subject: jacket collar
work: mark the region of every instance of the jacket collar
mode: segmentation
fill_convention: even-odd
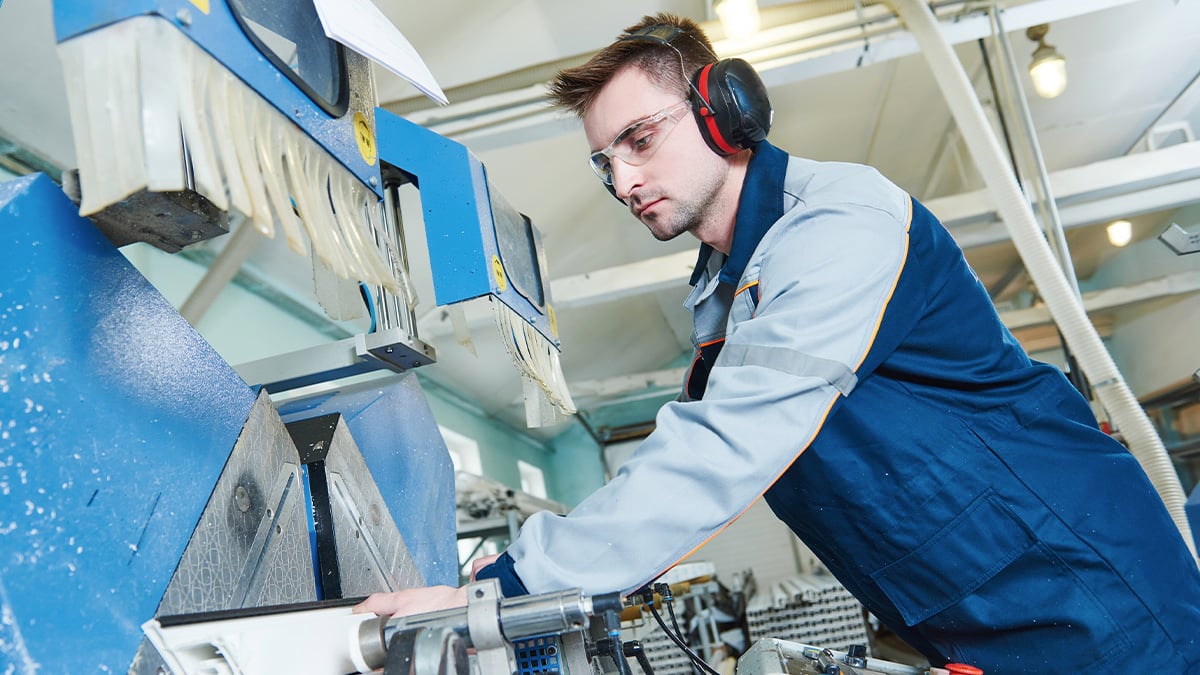
[[[782,193],[789,159],[787,153],[764,141],[755,148],[749,163],[745,181],[740,194],[733,239],[730,252],[719,273],[720,281],[734,285],[739,281],[752,254],[767,231],[784,214]],[[701,243],[698,258],[689,283],[694,286],[698,283],[714,251],[710,245]]]

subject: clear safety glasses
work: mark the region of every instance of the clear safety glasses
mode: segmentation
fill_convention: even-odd
[[[616,136],[614,140],[605,148],[591,154],[589,159],[592,169],[603,182],[609,185],[613,184],[612,158],[618,158],[630,165],[639,166],[650,160],[660,146],[674,129],[690,107],[688,101],[684,100],[634,122]]]

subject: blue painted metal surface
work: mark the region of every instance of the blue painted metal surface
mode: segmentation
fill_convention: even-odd
[[[1197,550],[1200,550],[1200,486],[1197,486],[1192,492],[1185,504],[1185,511],[1193,537],[1194,542]]]
[[[364,187],[380,195],[378,161],[368,164],[360,152],[355,137],[354,112],[360,112],[370,122],[375,104],[373,87],[365,82],[350,82],[349,109],[339,117],[333,117],[319,106],[260,52],[242,30],[225,0],[190,1],[180,0],[54,0],[54,19],[58,42],[121,20],[143,15],[159,16],[175,26],[303,130],[362,181]],[[359,80],[369,77],[369,64],[365,58],[346,50],[347,61],[351,62],[352,78]]]
[[[152,617],[255,400],[254,392],[94,227],[47,176],[35,175],[0,185],[0,357],[0,599],[4,621],[0,623],[0,672],[86,673],[126,671],[141,639],[140,624]]]
[[[376,114],[380,160],[394,166],[413,177],[420,192],[437,305],[447,305],[490,294],[508,305],[555,345],[560,344],[550,319],[551,299],[544,269],[540,269],[544,295],[542,304],[536,304],[516,290],[512,283],[501,289],[492,268],[493,257],[502,259],[485,166],[462,145],[378,107]],[[540,250],[540,237],[534,227],[535,245]]]
[[[281,417],[287,423],[336,412],[341,413],[380,492],[426,584],[458,585],[454,475],[453,466],[425,395],[414,373],[406,373],[393,378],[345,386],[330,392],[291,400],[278,406]]]

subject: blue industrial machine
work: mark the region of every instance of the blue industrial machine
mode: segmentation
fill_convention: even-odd
[[[36,176],[0,185],[0,226],[9,244],[0,255],[0,303],[5,319],[0,349],[3,430],[0,434],[0,488],[6,504],[0,550],[0,600],[6,620],[0,624],[0,659],[19,672],[155,672],[159,662],[142,642],[140,624],[151,616],[361,596],[373,591],[457,581],[452,467],[426,400],[411,372],[357,393],[352,390],[290,401],[282,419],[265,392],[248,386],[150,285],[48,177]],[[333,555],[313,564],[316,551]],[[310,456],[314,444],[325,450],[319,457]]]
[[[0,257],[0,673],[162,672],[166,665],[140,628],[153,617],[352,598],[375,591],[457,582],[453,473],[449,457],[413,369],[433,362],[437,352],[417,336],[395,189],[413,181],[422,193],[440,303],[493,296],[516,364],[562,410],[572,409],[561,377],[551,304],[537,230],[494,192],[480,163],[460,146],[377,110],[368,60],[324,36],[312,0],[285,3],[262,0],[56,0],[53,11],[75,136],[78,172],[65,172],[62,187],[41,174],[0,184],[0,229],[7,243]],[[267,237],[281,230],[296,253],[311,254],[321,300],[365,288],[379,319],[374,331],[346,340],[236,373],[120,253],[118,246],[143,240],[171,252],[240,227],[252,227]],[[394,376],[273,403],[271,393],[373,370],[393,370]],[[472,197],[468,209],[443,218],[464,193]],[[420,163],[434,148],[440,161]]]

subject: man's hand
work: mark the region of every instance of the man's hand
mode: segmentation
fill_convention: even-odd
[[[372,612],[379,616],[391,616],[396,615],[407,616],[467,605],[466,589],[460,587],[440,586],[431,587],[410,589],[389,593],[374,593],[353,608],[353,613],[363,613]]]
[[[353,613],[363,613],[372,612],[379,616],[407,616],[467,605],[466,588],[445,586],[430,587],[410,589],[389,593],[374,593],[353,608]],[[499,554],[480,557],[473,561],[470,580],[475,582],[477,572],[499,558]]]
[[[471,581],[475,581],[477,572],[484,567],[496,561],[500,556],[500,554],[493,554],[495,555],[482,556],[472,561],[472,568],[470,578]]]

